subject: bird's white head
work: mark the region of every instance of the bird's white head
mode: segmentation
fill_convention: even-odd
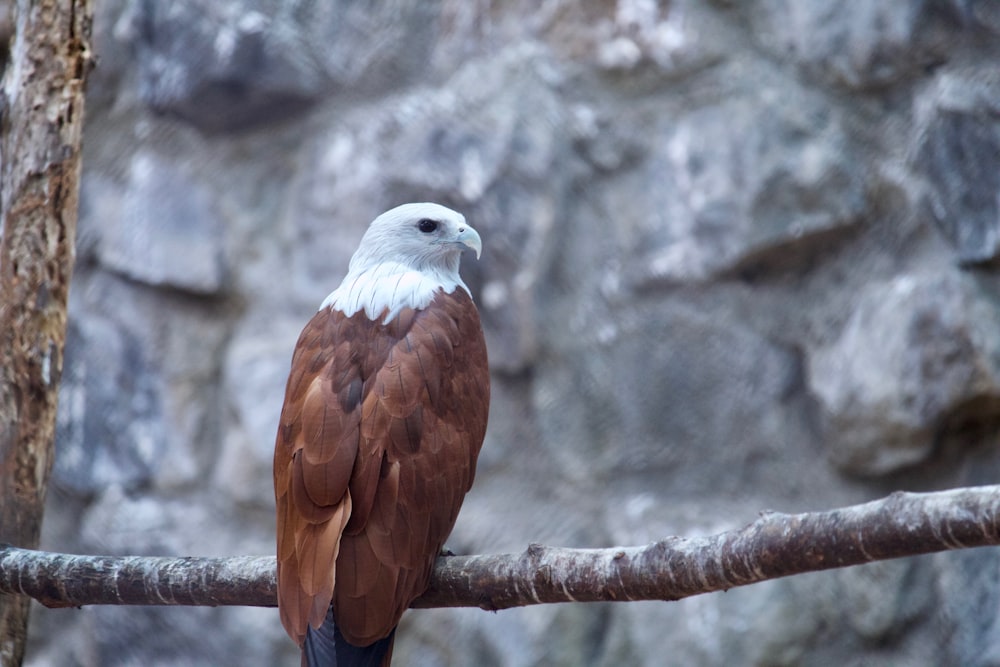
[[[439,290],[449,294],[459,287],[469,291],[459,275],[460,253],[471,248],[479,258],[482,250],[482,243],[478,232],[469,225],[462,214],[435,203],[412,203],[398,206],[377,217],[369,226],[350,262],[348,273],[341,285],[327,297],[320,308],[331,307],[350,316],[363,309],[369,318],[374,319],[385,312],[385,322],[391,321],[403,308],[425,308]]]

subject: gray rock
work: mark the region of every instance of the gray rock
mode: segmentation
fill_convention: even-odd
[[[972,70],[961,76],[953,74],[942,75],[928,92],[922,109],[921,142],[915,165],[927,179],[931,212],[940,229],[954,246],[959,262],[973,264],[996,260],[1000,251],[1000,153],[1000,79],[993,68],[987,71]]]
[[[960,274],[899,275],[887,283],[873,285],[858,297],[856,310],[836,340],[810,353],[808,360],[809,384],[823,410],[826,441],[833,461],[847,471],[867,475],[885,474],[927,459],[935,443],[935,436],[970,397],[1000,395],[996,317],[988,300],[970,279]]]
[[[992,665],[1000,663],[1000,643],[997,633],[1000,628],[996,614],[990,610],[995,609],[1000,602],[1000,592],[992,583],[1000,571],[1000,563],[994,550],[986,549],[977,549],[953,554],[954,558],[944,559],[941,554],[933,557],[938,571],[936,592],[941,602],[936,614],[944,631],[942,643],[951,664]]]
[[[782,400],[793,391],[801,372],[794,354],[746,330],[719,326],[708,316],[683,303],[664,306],[623,309],[601,324],[600,339],[568,338],[555,355],[540,365],[535,390],[536,409],[550,415],[541,425],[543,447],[550,448],[564,470],[584,476],[589,468],[618,472],[669,472],[670,487],[679,491],[687,484],[727,486],[733,482],[731,470],[741,469],[755,460],[771,461],[777,443],[797,419],[794,405],[784,405]],[[649,346],[648,332],[656,332],[661,344]],[[717,419],[720,409],[728,419]],[[570,366],[564,362],[568,358],[577,360]],[[625,377],[642,379],[624,382]]]
[[[146,104],[158,112],[177,116],[208,132],[232,131],[268,121],[275,122],[299,113],[319,98],[326,82],[321,67],[306,49],[292,7],[281,9],[281,4],[265,0],[227,3],[186,0],[168,5],[133,0],[114,27],[117,37],[131,46],[139,67],[139,94]]]
[[[809,647],[822,641],[825,626],[837,616],[836,583],[812,574],[800,578],[770,582],[754,589],[739,589],[716,604],[735,619],[741,619],[743,627],[728,625],[720,642],[723,648],[716,660],[728,655],[740,655],[745,664],[790,666],[811,663]]]
[[[865,641],[881,642],[892,641],[908,623],[928,610],[933,604],[933,597],[930,591],[909,585],[913,577],[928,574],[925,566],[914,559],[902,559],[867,564],[861,567],[849,568],[836,572],[848,624]]]
[[[224,367],[224,390],[230,401],[228,421],[214,474],[216,488],[226,493],[236,502],[258,506],[273,512],[273,482],[271,476],[275,437],[293,350],[300,331],[314,311],[305,313],[301,321],[272,318],[253,326],[242,327],[236,338],[230,343]]]
[[[69,323],[60,391],[53,483],[62,489],[87,496],[112,485],[133,489],[148,484],[166,455],[167,436],[163,416],[161,379],[141,342],[131,333],[102,318],[93,316]]]
[[[401,84],[416,73],[429,56],[438,28],[436,3],[417,2],[389,3],[370,6],[343,1],[322,3],[251,0],[223,3],[200,0],[186,0],[168,5],[133,0],[116,23],[116,36],[133,48],[140,68],[139,91],[142,98],[155,111],[181,118],[208,133],[230,132],[296,117],[332,92],[348,86],[361,90]]]
[[[109,268],[138,281],[153,285],[170,287],[199,294],[213,294],[222,290],[225,280],[223,226],[213,207],[212,197],[201,184],[176,165],[151,152],[139,152],[134,156],[129,169],[130,179],[121,197],[116,213],[101,221],[96,253],[100,261]]]
[[[961,13],[962,18],[968,21],[970,20],[976,24],[984,27],[996,34],[1000,32],[1000,6],[988,0],[956,0],[955,4]]]
[[[755,72],[762,81],[755,89],[725,100],[713,99],[675,117],[658,116],[651,107],[643,113],[630,112],[621,122],[649,128],[649,155],[618,176],[614,186],[604,189],[597,215],[614,215],[614,231],[629,259],[624,279],[635,290],[682,282],[701,281],[719,274],[738,272],[764,264],[777,264],[797,254],[807,257],[815,254],[814,241],[845,236],[852,231],[865,207],[863,175],[855,147],[822,99],[795,87],[780,94],[766,71]],[[734,77],[749,75],[740,67],[730,71]]]
[[[62,619],[62,624],[52,619],[39,628],[50,635],[58,634],[63,641],[50,644],[33,656],[33,663],[47,665],[119,665],[123,667],[169,667],[177,665],[203,666],[237,664],[292,664],[296,658],[292,651],[277,649],[272,610],[253,608],[190,608],[179,614],[176,609],[156,607],[95,606],[77,610],[56,612]],[[239,642],[198,641],[176,642],[175,637],[216,637],[228,627],[240,627],[245,635]],[[72,616],[75,623],[68,628],[65,621]]]
[[[942,63],[946,57],[947,31],[959,25],[959,13],[948,10],[940,3],[917,0],[888,3],[872,3],[862,0],[843,2],[832,0],[804,3],[787,0],[760,0],[740,5],[755,25],[755,41],[777,57],[797,63],[805,72],[854,89],[868,89],[895,84],[918,75],[926,68]]]

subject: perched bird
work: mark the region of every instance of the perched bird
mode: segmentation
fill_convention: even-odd
[[[404,611],[428,586],[430,573],[471,486],[487,423],[490,387],[486,349],[478,312],[458,270],[462,250],[482,251],[481,238],[460,213],[433,203],[412,203],[389,210],[372,221],[351,261],[345,278],[302,331],[294,351],[275,445],[274,478],[277,515],[278,600],[281,620],[288,634],[302,647],[304,665],[374,666],[390,664],[395,629]]]

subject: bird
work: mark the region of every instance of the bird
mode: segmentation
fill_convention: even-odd
[[[273,469],[276,507],[277,589],[280,618],[287,633],[301,648],[303,666],[386,667],[391,661],[396,627],[405,609],[428,588],[430,575],[473,481],[489,415],[490,381],[487,351],[478,310],[458,271],[463,250],[481,257],[482,238],[460,213],[435,203],[408,203],[391,209],[372,220],[350,261],[344,278],[302,330],[294,349],[276,436]]]

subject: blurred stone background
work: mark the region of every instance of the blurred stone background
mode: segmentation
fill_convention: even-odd
[[[486,241],[483,259],[463,267],[483,314],[494,376],[492,419],[477,478],[449,545],[458,553],[519,551],[530,542],[575,546],[641,544],[665,536],[706,534],[744,525],[765,509],[797,512],[865,501],[897,489],[929,490],[997,481],[1000,470],[1000,5],[992,0],[500,1],[98,0],[94,42],[100,65],[90,78],[81,214],[58,442],[43,548],[86,553],[224,555],[272,553],[271,449],[292,347],[299,330],[338,281],[368,221],[405,200],[435,200],[464,212]],[[674,603],[560,605],[488,614],[478,610],[418,611],[405,617],[395,653],[399,665],[1000,665],[1000,550],[943,554],[788,579]],[[294,665],[298,658],[273,609],[96,607],[51,611],[35,607],[28,665]]]

